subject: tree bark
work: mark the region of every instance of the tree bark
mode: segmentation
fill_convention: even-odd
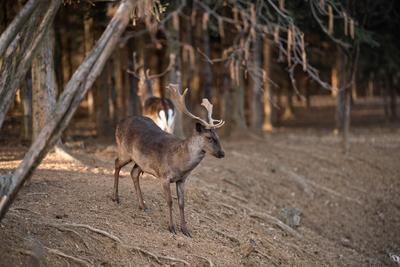
[[[22,99],[23,115],[23,127],[22,136],[24,140],[31,140],[32,132],[32,89],[31,78],[27,78],[24,84],[20,87]]]
[[[129,83],[128,110],[128,114],[129,116],[134,115],[139,115],[140,113],[140,105],[138,95],[138,84],[136,78],[132,75],[128,75]],[[134,70],[136,66],[133,59],[133,55],[134,51],[133,49],[134,45],[133,40],[130,40],[128,46],[128,69],[130,70]]]
[[[393,75],[389,75],[388,79],[390,102],[390,119],[391,121],[395,121],[397,118],[397,108],[396,95],[396,91],[394,79]]]
[[[341,134],[342,138],[342,144],[343,152],[347,154],[349,147],[349,134],[350,126],[351,104],[351,88],[345,85],[351,80],[347,78],[349,74],[347,68],[348,64],[346,56],[342,50],[338,48],[337,64],[338,68],[338,84],[336,108],[336,127],[337,131]]]
[[[13,43],[11,44],[9,53],[6,53],[0,74],[0,129],[4,121],[7,112],[18,88],[20,84],[24,79],[27,72],[30,66],[34,55],[49,27],[52,23],[57,12],[61,4],[61,0],[53,0],[42,19],[41,22],[36,31],[32,31],[31,26],[36,25],[39,20],[40,12],[35,12],[30,21],[26,29],[24,34],[20,34],[23,40],[22,45],[23,49],[19,49],[22,50],[17,52],[18,38],[14,39]],[[42,4],[40,8],[46,8],[46,5]],[[22,52],[21,56],[17,55]],[[35,37],[32,39],[32,35]]]
[[[129,21],[129,17],[134,7],[134,0],[128,0],[121,3],[113,18],[107,28],[90,53],[78,68],[62,93],[57,104],[51,120],[42,130],[37,139],[30,148],[26,155],[13,174],[11,180],[11,184],[7,189],[1,188],[0,191],[7,193],[0,197],[0,220],[2,219],[25,181],[35,169],[49,150],[59,138],[63,131],[68,125],[79,104],[93,84],[98,75],[100,74],[108,58],[117,44]]]
[[[240,63],[243,55],[239,55],[237,70],[237,76],[238,74],[237,80],[233,80],[232,90],[230,90],[230,96],[229,96],[232,100],[232,105],[229,111],[232,113],[231,122],[232,126],[231,127],[231,131],[235,134],[244,134],[247,128],[245,116],[245,95],[244,88],[245,84],[244,77],[244,70]]]
[[[46,124],[46,123],[50,118],[56,103],[57,84],[55,79],[53,45],[53,31],[49,29],[43,39],[43,41],[38,50],[32,64],[32,137],[32,141],[35,141],[41,130]]]
[[[180,34],[179,16],[176,12],[172,17],[168,24],[169,34],[167,42],[168,42],[168,54],[175,58],[175,63],[172,68],[172,69],[169,73],[169,82],[174,84],[178,84],[180,90],[182,93],[181,65],[180,44],[179,46]],[[176,109],[175,123],[174,134],[179,137],[184,137],[182,117],[182,113]]]
[[[202,97],[200,98],[206,98],[210,100],[211,102],[212,98],[212,88],[213,74],[212,72],[210,63],[206,60],[202,60],[201,69],[202,70],[200,82],[200,89],[202,92]],[[209,35],[208,24],[203,23],[202,31],[201,38],[202,38],[201,43],[200,49],[201,49],[206,57],[210,58],[210,39]]]
[[[84,53],[85,57],[86,57],[92,48],[94,44],[94,38],[93,19],[90,15],[89,11],[87,11],[84,15],[83,28],[84,26]],[[87,104],[89,121],[96,121],[97,115],[95,115],[95,104],[94,93],[92,90],[88,92],[87,99]]]
[[[339,47],[337,51],[336,66],[336,75],[335,75],[337,80],[336,93],[336,128],[338,132],[342,132],[344,127],[345,122],[346,92],[345,88],[343,88],[345,84],[345,61],[344,57],[345,57],[344,53],[342,52],[340,48]]]
[[[251,109],[250,125],[252,130],[256,132],[261,132],[263,124],[262,113],[263,113],[262,98],[262,85],[263,81],[262,68],[262,41],[261,37],[258,32],[256,38],[254,45],[252,56],[252,61],[254,65],[251,69],[251,101],[249,105]]]
[[[271,64],[271,44],[270,40],[266,39],[265,38],[263,46],[263,63],[264,75],[263,79],[264,85],[264,92],[263,97],[264,111],[263,130],[268,131],[273,131],[276,125],[277,121],[276,96],[270,82]]]
[[[15,18],[3,33],[1,34],[0,39],[0,56],[3,56],[4,53],[16,36],[21,30],[24,26],[24,25],[32,14],[34,10],[38,7],[40,1],[38,0],[29,0]]]
[[[126,97],[124,88],[123,77],[124,74],[122,70],[123,69],[122,60],[122,56],[123,56],[121,47],[120,49],[118,46],[115,50],[114,65],[115,79],[115,83],[117,106],[117,120],[119,121],[125,117],[126,105],[125,107],[126,102],[125,101]]]

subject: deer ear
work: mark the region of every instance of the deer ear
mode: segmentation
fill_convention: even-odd
[[[201,123],[197,122],[196,121],[195,128],[197,133],[200,133],[204,132],[205,128]]]

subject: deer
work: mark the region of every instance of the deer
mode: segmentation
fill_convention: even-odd
[[[150,70],[148,69],[144,70],[144,66],[140,65],[134,70],[127,70],[128,73],[132,75],[139,80],[138,85],[138,94],[140,98],[142,111],[142,115],[150,118],[163,130],[169,133],[173,133],[175,125],[175,117],[176,113],[175,108],[171,100],[167,98],[161,97],[157,97],[153,95],[153,81],[158,78],[163,76],[170,71],[175,63],[175,56],[171,54],[169,64],[165,70],[162,73],[150,75]],[[133,59],[134,65],[137,65],[136,60],[136,53],[133,53]]]
[[[181,139],[172,134],[165,132],[154,123],[150,118],[142,116],[134,116],[123,119],[117,126],[116,131],[117,157],[115,161],[114,184],[112,199],[115,202],[119,203],[118,189],[119,173],[122,167],[133,161],[133,167],[130,173],[136,193],[138,203],[141,210],[148,211],[144,201],[139,182],[140,175],[146,173],[154,176],[160,180],[162,189],[168,208],[168,229],[171,233],[176,234],[176,229],[172,215],[172,208],[173,202],[171,192],[170,184],[175,182],[180,216],[180,228],[182,233],[191,238],[191,234],[187,226],[184,209],[185,203],[184,199],[185,195],[185,183],[189,175],[199,164],[203,159],[207,153],[219,159],[224,158],[225,153],[222,147],[216,130],[224,125],[224,120],[217,120],[212,118],[213,105],[204,97],[201,104],[207,112],[207,119],[203,119],[191,113],[186,107],[185,98],[188,88],[181,94],[177,85],[171,84],[167,87],[171,93],[171,98],[177,108],[183,113],[195,121],[195,125],[192,135],[185,139]]]

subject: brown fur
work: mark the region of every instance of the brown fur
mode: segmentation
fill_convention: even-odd
[[[224,157],[224,153],[221,147],[218,136],[214,129],[207,129],[199,123],[196,124],[196,128],[192,136],[184,140],[182,140],[173,135],[162,131],[150,118],[138,116],[140,117],[129,117],[121,121],[117,127],[116,132],[116,140],[118,153],[118,157],[115,161],[115,176],[113,200],[118,202],[118,188],[119,172],[121,168],[130,162],[135,163],[131,173],[141,210],[146,208],[142,196],[139,183],[139,175],[144,172],[151,174],[162,180],[162,185],[169,209],[169,230],[175,233],[175,226],[172,219],[172,198],[170,188],[170,183],[176,183],[181,218],[181,229],[184,234],[190,236],[190,233],[187,228],[184,216],[184,184],[186,179],[190,173],[201,161],[204,157],[206,152],[210,153],[218,158]]]

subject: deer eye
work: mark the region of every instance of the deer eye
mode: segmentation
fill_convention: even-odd
[[[213,138],[211,137],[207,137],[208,142],[211,142],[209,143],[213,142]]]

